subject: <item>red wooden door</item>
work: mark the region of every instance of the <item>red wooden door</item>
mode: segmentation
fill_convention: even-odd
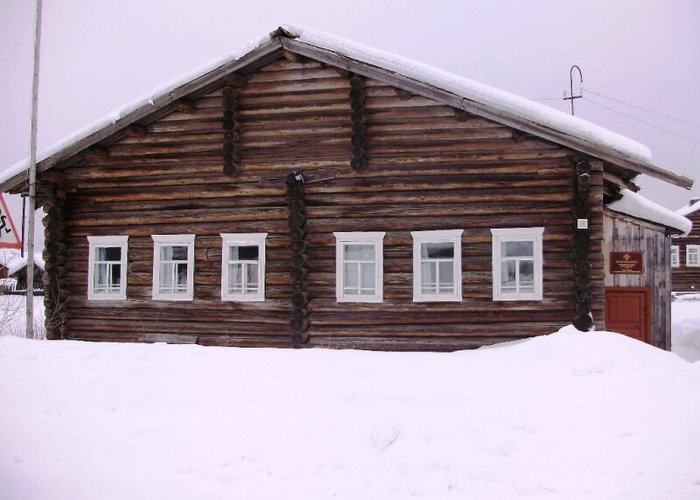
[[[649,342],[651,335],[651,305],[650,300],[651,294],[649,288],[627,287],[607,287],[605,294],[605,330],[621,333],[645,342]]]

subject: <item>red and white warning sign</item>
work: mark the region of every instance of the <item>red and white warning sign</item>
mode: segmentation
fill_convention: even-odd
[[[3,196],[0,192],[0,248],[12,248],[21,249],[22,245],[21,236],[18,234],[15,226]]]

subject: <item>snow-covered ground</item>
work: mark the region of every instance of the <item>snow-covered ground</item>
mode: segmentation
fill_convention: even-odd
[[[700,365],[614,333],[578,333],[570,327],[556,333],[522,342],[454,353],[386,353],[353,351],[213,348],[190,345],[43,342],[0,336],[0,497],[4,500],[155,499],[230,498],[253,499],[371,498],[384,500],[414,498],[543,499],[700,499]]]
[[[700,294],[687,294],[678,296],[672,304],[672,351],[690,362],[700,361]]]

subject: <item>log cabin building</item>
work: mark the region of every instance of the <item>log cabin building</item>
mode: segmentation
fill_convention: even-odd
[[[234,346],[308,346],[396,350],[456,350],[548,333],[573,322],[581,331],[615,325],[657,346],[669,348],[670,234],[684,232],[685,218],[667,216],[661,208],[636,211],[624,199],[640,200],[632,180],[642,173],[688,188],[693,181],[656,166],[643,146],[579,119],[457,76],[328,35],[297,27],[283,27],[262,38],[258,43],[194,77],[157,93],[95,129],[42,155],[38,167],[39,204],[45,210],[46,316],[48,338],[148,342],[157,341]],[[25,192],[23,164],[10,169],[0,184],[2,191]],[[632,256],[632,274],[618,274],[608,261],[620,251]],[[643,308],[630,315],[628,291]]]
[[[671,257],[673,293],[700,293],[700,198],[694,198],[684,207],[679,209],[676,213],[689,219],[693,224],[691,232],[685,235],[680,235],[672,238]]]

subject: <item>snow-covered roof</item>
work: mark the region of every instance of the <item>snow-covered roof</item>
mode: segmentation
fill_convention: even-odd
[[[27,266],[28,260],[26,257],[21,257],[18,252],[15,257],[10,260],[6,265],[8,269],[8,275],[11,275],[22,269]],[[35,265],[44,270],[45,264],[41,252],[36,252],[34,255],[34,261]]]
[[[271,33],[241,47],[225,57],[190,72],[153,90],[40,152],[37,161],[41,163],[56,155],[62,156],[55,161],[62,160],[79,151],[70,147],[79,142],[85,148],[105,138],[98,132],[116,126],[125,127],[148,114],[186,95],[183,91],[191,92],[197,89],[195,82],[199,79],[210,81],[207,77],[222,71],[231,71],[235,62],[253,60],[254,53],[283,47],[291,52],[317,49],[340,58],[339,64],[354,61],[383,71],[405,80],[453,94],[455,106],[501,121],[506,124],[528,130],[535,128],[535,133],[612,162],[641,173],[645,173],[675,184],[690,187],[692,180],[665,170],[653,164],[649,148],[628,138],[582,119],[486,85],[407,58],[388,53],[323,32],[294,25],[284,25]],[[18,181],[17,177],[27,169],[28,161],[24,160],[0,173],[0,188],[8,188]],[[281,39],[280,45],[274,46],[275,39]],[[83,142],[92,137],[94,141]]]
[[[628,215],[662,225],[680,231],[684,234],[688,234],[692,228],[692,222],[687,218],[660,205],[634,192],[627,189],[621,189],[622,198],[607,205],[608,208],[616,212]]]
[[[700,210],[700,198],[699,198],[692,201],[687,205],[676,211],[675,213],[681,216],[687,216],[699,210]]]
[[[2,248],[0,251],[0,266],[8,268],[13,265],[13,263],[20,259],[21,259],[20,252],[19,250],[6,248]]]

